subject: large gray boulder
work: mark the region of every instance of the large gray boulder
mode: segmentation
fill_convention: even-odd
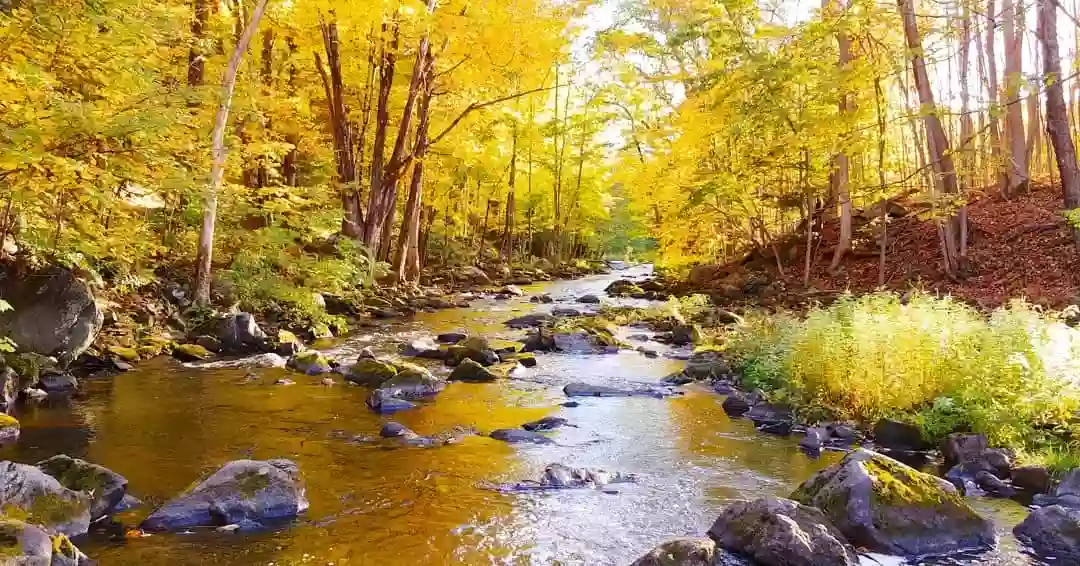
[[[382,383],[380,389],[394,390],[394,396],[408,400],[414,400],[436,396],[447,387],[447,382],[435,376],[428,369],[412,364],[398,362],[395,367],[399,370],[397,374]]]
[[[83,494],[66,488],[56,479],[34,466],[4,461],[0,463],[0,506],[8,516],[17,516],[29,523],[37,525],[51,534],[61,534],[69,536],[76,536],[87,532],[91,519],[89,498]]]
[[[6,272],[0,282],[0,296],[14,307],[11,311],[0,313],[0,336],[7,336],[15,342],[20,350],[55,356],[63,362],[71,362],[91,345],[104,321],[103,313],[96,303],[92,292],[86,283],[78,279],[72,271],[56,266],[41,271],[24,274]]]
[[[291,460],[276,459],[267,461],[239,460],[227,463],[211,476],[152,513],[141,524],[140,529],[153,532],[167,531],[207,526],[239,525],[243,528],[260,528],[276,522],[293,518],[307,509],[308,503],[299,469]]]
[[[1037,509],[1012,530],[1019,540],[1028,545],[1038,554],[1055,558],[1063,564],[1080,563],[1080,509],[1055,505]]]
[[[786,499],[767,497],[758,500],[735,502],[725,508],[708,533],[718,546],[751,558],[757,563],[768,566],[857,566],[859,560],[853,548],[836,528],[832,526],[820,510]]]
[[[90,520],[95,521],[109,513],[126,495],[128,482],[124,477],[102,466],[61,454],[38,463],[37,467],[60,482],[64,487],[73,491],[84,493],[90,501]]]
[[[821,509],[827,517],[853,544],[878,552],[907,556],[950,553],[958,550],[992,546],[996,543],[992,524],[967,505],[952,484],[942,479],[918,471],[897,461],[872,451],[860,449],[851,453],[840,462],[816,474],[800,486],[792,496],[795,501]]]

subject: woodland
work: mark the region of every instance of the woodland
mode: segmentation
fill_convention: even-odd
[[[584,258],[636,256],[682,273],[692,265],[725,264],[758,250],[771,251],[780,273],[801,273],[805,284],[817,262],[835,273],[847,255],[880,255],[879,284],[884,283],[892,202],[914,203],[920,219],[934,227],[934,270],[953,281],[965,276],[971,239],[968,204],[990,195],[1005,200],[1060,186],[1054,215],[1063,228],[1075,223],[1080,199],[1074,141],[1080,124],[1075,7],[1056,0],[1028,3],[1006,0],[886,3],[832,0],[823,3],[683,0],[458,2],[384,0],[371,2],[202,0],[180,2],[7,0],[0,5],[1,234],[5,255],[30,252],[96,274],[118,288],[136,288],[161,271],[190,282],[198,302],[207,303],[215,286],[244,301],[304,302],[309,289],[332,293],[380,282],[412,282],[447,265],[555,265]],[[798,261],[785,264],[779,247],[806,246]],[[827,222],[837,234],[826,243],[821,235]]]

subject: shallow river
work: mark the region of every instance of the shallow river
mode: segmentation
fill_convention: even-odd
[[[325,388],[318,378],[290,374],[295,386],[272,385],[286,370],[259,370],[259,380],[244,384],[244,370],[187,368],[163,357],[117,377],[87,380],[80,398],[42,405],[18,415],[24,428],[19,444],[0,453],[0,457],[31,463],[60,452],[105,465],[129,478],[129,491],[147,502],[147,506],[119,517],[130,525],[225,462],[240,458],[292,458],[305,474],[311,507],[297,523],[275,532],[245,536],[213,531],[113,540],[100,534],[78,544],[102,565],[279,565],[550,564],[625,565],[667,537],[703,534],[725,503],[733,499],[786,494],[811,474],[839,458],[834,452],[814,461],[796,449],[797,438],[784,439],[756,433],[749,421],[728,419],[711,391],[690,388],[684,396],[671,398],[588,398],[575,408],[563,408],[562,386],[571,381],[614,384],[654,382],[679,368],[681,362],[624,352],[614,355],[539,354],[539,365],[513,379],[493,384],[453,384],[433,402],[392,417],[423,435],[466,424],[482,431],[517,426],[545,415],[565,416],[575,426],[552,433],[557,445],[510,445],[481,436],[436,449],[383,447],[347,441],[353,435],[376,435],[386,419],[367,410],[364,389],[343,384]],[[357,333],[331,350],[344,362],[365,345],[389,353],[404,339],[455,330],[491,337],[520,337],[501,323],[523,313],[550,308],[529,304],[526,299],[476,302],[471,307],[418,315],[413,320]],[[617,495],[589,489],[506,495],[484,488],[484,484],[536,479],[551,462],[635,473],[639,483],[617,485]],[[1025,515],[1022,507],[1008,502],[975,501],[976,506],[995,517],[1003,534],[1000,550],[977,557],[935,562],[953,564],[1031,564],[1006,532]],[[527,293],[549,292],[559,303],[587,293],[599,294],[615,278],[645,275],[644,267],[628,271],[525,288]]]

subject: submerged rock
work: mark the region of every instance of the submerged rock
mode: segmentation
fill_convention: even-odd
[[[49,393],[70,393],[76,391],[79,386],[78,380],[70,373],[52,369],[47,369],[42,371],[36,386]]]
[[[730,366],[724,358],[721,352],[710,350],[706,350],[693,353],[687,363],[683,371],[685,375],[695,380],[699,380],[718,379],[723,378],[731,374]]]
[[[741,393],[735,391],[728,395],[722,403],[722,408],[727,415],[733,417],[741,417],[750,410],[751,405],[748,399]]]
[[[663,397],[679,394],[666,389],[655,388],[625,389],[599,385],[595,385],[579,382],[574,382],[563,387],[564,394],[569,397],[625,397],[632,396],[655,397]]]
[[[297,354],[288,360],[287,367],[306,375],[319,375],[331,372],[333,368],[329,360],[319,352],[314,350],[309,350]]]
[[[370,358],[361,358],[354,364],[348,368],[344,376],[346,380],[361,385],[373,387],[377,387],[394,376],[398,373],[397,369],[393,364]]]
[[[820,510],[786,499],[769,497],[751,501],[738,501],[726,507],[707,533],[721,547],[748,557],[760,565],[791,566],[858,566],[859,560],[854,549]]]
[[[92,344],[104,321],[104,316],[87,284],[77,278],[70,269],[51,267],[38,272],[18,274],[8,270],[0,280],[0,295],[14,308],[0,315],[0,336],[6,336],[16,343],[22,351],[34,352],[46,355],[54,355],[63,360],[70,361],[75,359]]]
[[[65,487],[55,478],[36,467],[3,460],[0,464],[0,506],[8,516],[18,516],[33,524],[40,526],[50,533],[58,533],[70,536],[76,536],[87,532],[90,522],[90,502],[86,495]]]
[[[605,290],[606,293],[611,296],[630,296],[644,293],[644,290],[631,280],[621,279],[610,284]]]
[[[451,332],[447,333],[443,333],[438,335],[436,339],[439,343],[446,344],[456,344],[467,339],[469,335],[459,332]]]
[[[592,487],[597,488],[613,483],[627,483],[636,481],[636,477],[632,474],[627,474],[616,472],[612,473],[601,469],[572,467],[557,463],[553,463],[546,466],[544,473],[539,482],[541,486],[561,488],[581,488]]]
[[[390,422],[384,423],[380,431],[380,437],[387,438],[393,438],[411,436],[416,436],[415,432],[401,424],[393,421],[388,421]]]
[[[591,304],[600,304],[601,300],[598,296],[591,294],[581,296],[576,301],[580,303]]]
[[[550,304],[554,302],[554,300],[550,294],[543,294],[533,295],[530,299],[530,303],[543,304]]]
[[[90,517],[93,522],[110,513],[123,499],[127,492],[127,480],[119,474],[102,466],[65,455],[58,455],[37,463],[38,468],[55,479],[67,489],[85,494],[90,500]]]
[[[504,324],[509,327],[515,329],[522,329],[540,327],[549,322],[553,319],[552,315],[540,313],[535,313],[521,316],[508,320]]]
[[[535,421],[528,422],[522,425],[522,429],[529,431],[547,431],[554,430],[563,426],[568,426],[568,420],[560,417],[548,416]]]
[[[539,433],[520,429],[499,429],[491,432],[489,436],[494,439],[510,443],[554,444],[554,441],[550,438]]]
[[[467,358],[462,361],[451,373],[448,378],[451,381],[482,382],[492,382],[498,379],[497,375],[476,361]]]
[[[172,356],[183,362],[192,362],[204,360],[212,356],[211,352],[203,346],[196,344],[181,344],[174,347],[172,351]]]
[[[563,318],[574,317],[582,316],[582,312],[577,309],[566,307],[556,307],[551,311],[551,315],[555,317]]]
[[[1038,554],[1061,561],[1068,564],[1080,563],[1080,509],[1055,505],[1035,509],[1027,518],[1013,529],[1014,535]]]
[[[397,391],[393,389],[375,389],[368,397],[366,402],[369,408],[379,413],[386,414],[390,414],[404,410],[415,408],[417,404],[401,398],[396,395]]]
[[[153,532],[176,530],[198,527],[240,524],[270,526],[276,522],[293,518],[306,510],[308,505],[299,469],[291,460],[277,459],[268,461],[240,460],[230,462],[191,489],[150,514],[140,525],[141,530]]]
[[[500,359],[498,355],[493,349],[487,339],[480,337],[471,337],[456,345],[450,346],[447,355],[448,360],[453,364],[458,364],[465,360],[472,360],[483,365],[488,366],[499,363]]]
[[[801,485],[791,497],[798,502],[820,508],[832,522],[853,544],[878,552],[908,556],[950,553],[958,550],[991,546],[996,542],[991,522],[982,517],[963,501],[952,484],[934,476],[920,472],[886,456],[859,448],[839,463],[819,472]]]
[[[447,352],[443,350],[436,341],[428,337],[414,340],[402,347],[401,355],[411,357],[416,357],[428,359],[444,359]]]

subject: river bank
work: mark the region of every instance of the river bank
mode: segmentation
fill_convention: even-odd
[[[692,383],[672,397],[567,398],[563,389],[574,382],[627,389],[663,387],[663,378],[680,371],[692,348],[651,341],[652,330],[623,327],[616,329],[620,340],[646,345],[657,357],[628,349],[611,354],[536,353],[537,365],[492,383],[452,383],[434,400],[386,418],[367,409],[368,389],[348,385],[337,375],[329,388],[320,376],[303,376],[283,368],[194,367],[163,356],[108,377],[86,379],[75,397],[52,397],[17,414],[22,423],[22,438],[0,454],[5,459],[31,463],[62,452],[104,465],[128,478],[129,491],[147,504],[116,516],[122,530],[98,532],[76,542],[101,564],[158,564],[441,563],[628,564],[669,536],[701,534],[732,500],[789,494],[815,472],[839,460],[841,453],[827,451],[815,460],[798,449],[799,437],[762,434],[750,420],[728,418],[715,391]],[[150,512],[226,462],[240,458],[283,458],[293,459],[305,475],[310,508],[293,524],[271,532],[243,534],[196,528],[191,535],[123,536]],[[600,295],[615,279],[647,275],[643,269],[524,287],[526,295],[548,294],[552,304],[531,304],[528,297],[478,299],[471,308],[422,312],[407,320],[375,322],[375,326],[325,346],[321,351],[346,363],[368,349],[380,356],[398,356],[404,344],[454,330],[495,339],[522,340],[528,331],[507,328],[504,321],[529,313],[549,313],[557,308],[597,309],[577,300],[584,295]],[[538,479],[549,463],[635,474],[639,481],[606,489],[500,492],[489,487]],[[1012,501],[973,498],[975,508],[993,518],[1002,542],[995,551],[965,560],[973,564],[1026,564],[1008,532],[1027,512]],[[390,419],[426,436],[462,426],[478,431],[457,444],[433,449],[407,448],[369,442]],[[482,435],[499,429],[514,428],[546,416],[564,418],[572,425],[547,434],[552,444],[508,444]],[[604,299],[608,305],[649,306],[641,299]],[[450,372],[434,365],[437,376]]]

